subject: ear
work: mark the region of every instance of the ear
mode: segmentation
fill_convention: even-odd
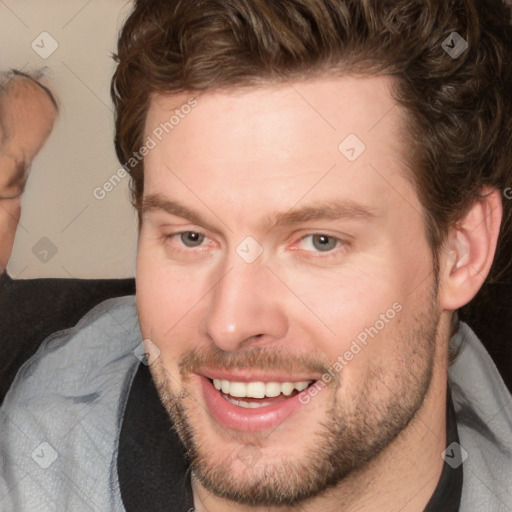
[[[443,249],[440,253],[440,280],[439,299],[441,307],[445,310],[455,310],[467,304],[478,292],[488,275],[494,259],[503,212],[500,191],[494,188],[487,188],[482,191],[482,198],[475,201],[465,216],[449,233]]]

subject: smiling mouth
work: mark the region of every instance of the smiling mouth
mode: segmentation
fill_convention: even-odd
[[[270,406],[282,401],[288,400],[307,388],[314,382],[313,380],[293,382],[264,382],[260,381],[250,382],[240,382],[230,381],[223,379],[208,379],[219,392],[222,398],[234,405],[244,408],[252,409]]]

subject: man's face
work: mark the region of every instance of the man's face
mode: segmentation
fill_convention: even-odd
[[[6,90],[3,94],[0,106],[1,112],[0,137],[0,271],[5,267],[10,256],[21,211],[21,195],[24,189],[29,169],[33,159],[42,147],[51,132],[56,114],[55,108],[45,92],[35,82],[23,77],[15,77],[7,86]]]
[[[350,78],[346,76],[236,92],[207,92],[198,96],[196,108],[181,108],[180,120],[159,143],[153,131],[191,98],[187,95],[153,98],[146,122],[146,135],[158,142],[145,158],[145,208],[139,242],[137,274],[137,301],[143,337],[155,344],[161,354],[150,366],[159,394],[191,455],[194,474],[209,491],[241,503],[267,505],[292,504],[319,494],[371,460],[404,430],[421,408],[431,380],[439,315],[431,253],[426,240],[420,203],[408,178],[399,141],[404,124],[401,110],[392,101],[389,78]]]

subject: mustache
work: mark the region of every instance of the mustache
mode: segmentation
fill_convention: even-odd
[[[242,351],[232,352],[224,351],[213,345],[209,345],[196,349],[191,349],[184,354],[178,363],[180,374],[184,377],[191,373],[196,373],[201,367],[208,367],[226,370],[241,369],[263,370],[287,373],[312,373],[321,375],[327,372],[330,365],[328,361],[317,356],[302,354],[292,354],[275,348],[261,347],[255,347]]]

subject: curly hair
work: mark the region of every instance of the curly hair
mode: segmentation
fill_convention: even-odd
[[[389,75],[395,78],[394,98],[408,113],[407,137],[410,177],[423,208],[427,238],[435,256],[443,243],[449,230],[460,220],[486,187],[494,187],[503,192],[511,188],[512,150],[512,33],[510,8],[500,0],[137,0],[120,34],[111,91],[116,113],[115,148],[121,164],[142,146],[145,120],[152,93],[178,93],[242,87],[304,79],[329,74]],[[503,198],[504,213],[498,250],[492,272],[495,280],[511,265],[512,243],[512,201]],[[139,213],[144,187],[144,164],[142,160],[130,170],[133,202]],[[466,41],[468,48],[456,57],[445,50],[455,32]]]

